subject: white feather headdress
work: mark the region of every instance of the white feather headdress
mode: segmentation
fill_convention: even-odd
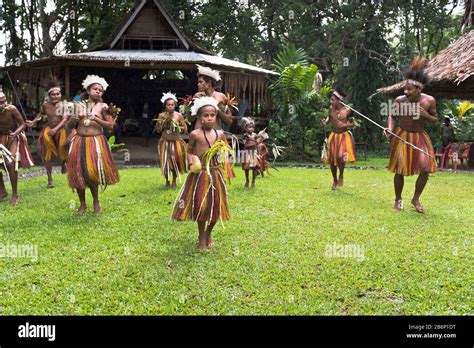
[[[191,107],[191,115],[195,116],[196,115],[198,114],[199,109],[205,106],[212,106],[216,108],[217,111],[218,105],[217,101],[214,98],[210,97],[201,97],[203,98],[199,98],[195,99],[193,104]]]
[[[108,86],[109,86],[105,79],[96,75],[87,75],[87,76],[83,82],[82,81],[82,85],[84,89],[88,89],[89,86],[93,84],[100,84],[103,88],[104,92],[105,92]]]
[[[176,94],[174,94],[169,91],[168,93],[163,93],[163,97],[161,99],[161,103],[163,103],[164,104],[166,100],[171,99],[175,101],[176,104],[178,101],[176,97]]]
[[[199,75],[204,75],[212,78],[216,81],[220,81],[221,80],[220,73],[219,71],[211,69],[212,68],[201,66],[202,65],[197,65]]]
[[[250,124],[255,124],[255,122],[252,118],[248,117],[242,117],[241,122],[242,127],[245,127]]]

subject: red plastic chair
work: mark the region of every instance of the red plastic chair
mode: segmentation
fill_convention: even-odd
[[[469,142],[465,142],[467,143],[464,143],[459,155],[458,156],[459,160],[460,158],[461,166],[462,170],[464,170],[464,160],[466,160],[466,170],[469,170],[469,165],[470,151],[471,145],[474,143]]]
[[[447,147],[445,151],[445,168],[449,168],[450,166],[450,158],[454,171],[458,170],[457,169],[458,160],[459,156],[459,152],[458,154],[459,147],[457,143],[452,143],[447,146]]]

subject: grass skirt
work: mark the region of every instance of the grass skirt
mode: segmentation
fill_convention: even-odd
[[[60,129],[52,138],[48,134],[51,129],[47,124],[42,130],[38,139],[38,150],[40,154],[43,161],[51,161],[52,158],[59,158],[63,163],[67,158],[67,145],[66,141],[67,137],[67,133],[64,128]]]
[[[331,132],[328,138],[328,159],[323,163],[327,164],[331,164],[334,166],[338,166],[343,165],[347,163],[351,163],[356,161],[356,157],[355,144],[353,136],[350,131],[345,131],[347,132],[337,133]]]
[[[34,164],[29,148],[27,138],[24,132],[21,132],[18,136],[14,137],[7,135],[0,135],[0,144],[4,145],[11,153],[14,159],[15,163],[15,169],[17,170],[20,165],[23,168],[29,168],[35,165]]]
[[[186,144],[182,139],[172,140],[160,139],[158,146],[158,150],[160,161],[160,167],[162,174],[169,182],[172,173],[180,180],[180,174],[186,173],[187,169],[186,150]]]
[[[74,189],[84,189],[87,187],[100,185],[104,191],[106,186],[115,184],[119,182],[119,176],[112,158],[106,137],[102,135],[84,137],[77,135],[73,138],[70,148],[69,155],[67,162],[68,169],[67,174],[69,186]]]
[[[173,219],[180,221],[188,220],[199,221],[215,222],[219,220],[224,221],[229,220],[230,216],[227,195],[227,191],[225,183],[223,170],[217,167],[213,167],[210,171],[210,176],[204,168],[200,173],[189,173],[188,177],[179,194],[174,207],[172,215]]]
[[[391,144],[391,148],[389,170],[391,172],[406,176],[423,173],[431,173],[436,172],[437,167],[432,144],[429,135],[425,132],[410,132],[397,128],[394,133],[403,139],[411,143],[429,153],[433,157],[430,157],[409,145],[397,138],[393,137]]]

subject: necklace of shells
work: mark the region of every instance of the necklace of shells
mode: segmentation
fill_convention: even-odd
[[[95,115],[95,114],[91,112],[96,104],[95,102],[91,107],[87,109],[87,117],[84,121],[84,126],[86,127],[90,126],[92,120],[94,120],[96,116]]]

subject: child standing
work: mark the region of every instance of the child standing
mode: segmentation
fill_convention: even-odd
[[[255,180],[257,173],[257,160],[256,156],[257,152],[257,135],[254,131],[255,127],[254,119],[243,117],[241,123],[242,121],[242,127],[244,130],[244,146],[242,154],[242,168],[245,172],[246,180],[244,187],[247,188],[249,187],[249,173],[252,169],[252,181],[251,188],[253,189],[255,186]]]
[[[225,221],[230,218],[227,195],[226,183],[228,179],[228,156],[231,150],[222,131],[214,128],[218,108],[216,100],[210,97],[203,97],[195,100],[190,112],[198,117],[201,126],[190,133],[187,149],[187,158],[190,165],[190,173],[177,198],[172,214],[172,218],[179,221],[190,220],[197,222],[199,235],[199,250],[204,251],[213,246],[211,235],[213,228],[218,220]]]

